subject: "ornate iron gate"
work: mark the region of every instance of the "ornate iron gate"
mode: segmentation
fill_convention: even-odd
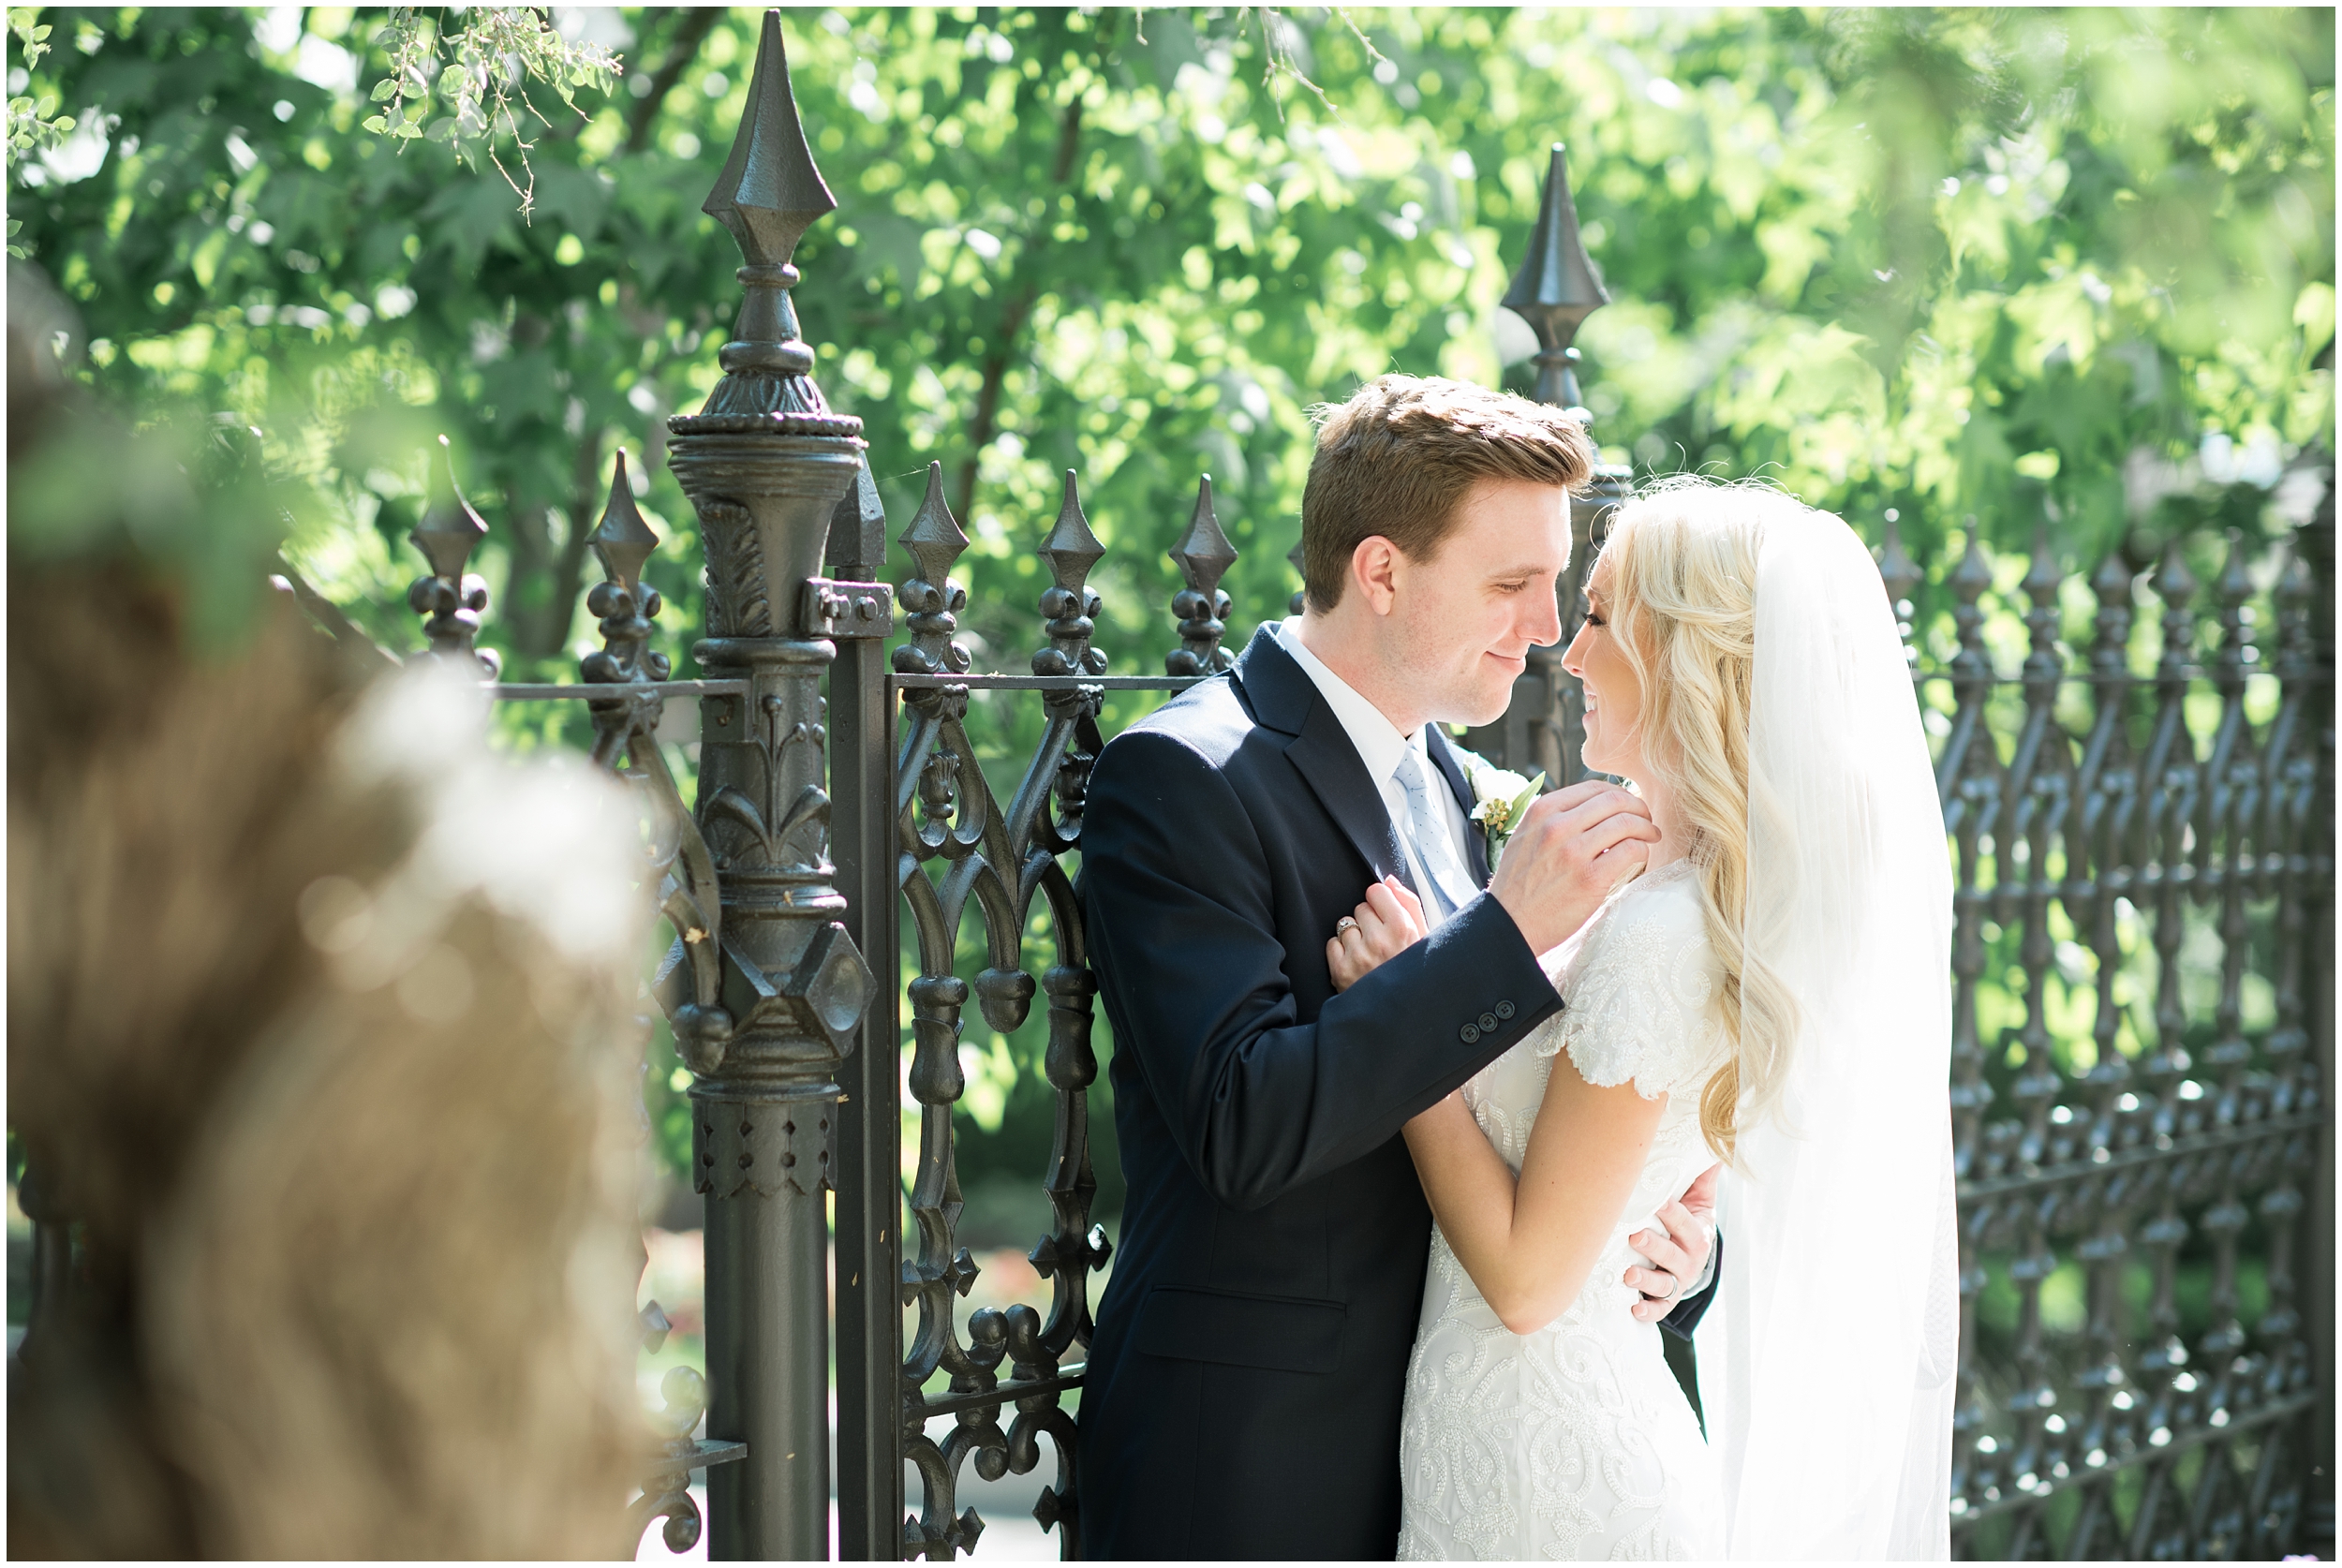
[[[709,1439],[694,1442],[690,1380],[678,1388],[665,1456],[638,1507],[680,1550],[698,1535],[687,1473],[707,1466],[715,1557],[825,1558],[829,1475],[826,1191],[834,1189],[840,1555],[946,1557],[973,1546],[984,1521],[955,1502],[960,1475],[1031,1474],[1055,1451],[1034,1514],[1077,1557],[1075,1391],[1089,1327],[1089,1277],[1111,1253],[1089,1207],[1092,977],[1068,872],[1106,690],[1175,691],[1226,666],[1228,547],[1205,481],[1175,560],[1177,639],[1161,676],[1109,675],[1089,642],[1100,602],[1086,580],[1104,552],[1082,515],[1074,474],[1040,550],[1049,568],[1030,674],[977,673],[953,635],[967,592],[949,573],[966,545],[937,482],[900,538],[916,571],[898,590],[909,640],[890,649],[885,522],[854,422],[826,408],[790,302],[796,238],[833,203],[805,145],[771,12],[740,132],[708,208],[741,244],[746,303],[706,408],[672,421],[674,468],[699,513],[708,554],[707,680],[676,682],[646,645],[660,603],[639,576],[653,545],[620,468],[594,541],[610,576],[587,597],[605,641],[575,687],[501,686],[499,698],[588,701],[599,759],[645,791],[672,953],[654,986],[694,1080],[694,1179],[706,1203]],[[2150,578],[2116,555],[2097,567],[2092,640],[2077,663],[2060,646],[2067,574],[2040,543],[2019,587],[2029,651],[2017,671],[1995,670],[1983,640],[1996,576],[1975,530],[1949,583],[1957,649],[1943,669],[1919,666],[1957,871],[1953,1084],[1964,1267],[1961,1380],[1952,1502],[1956,1550],[2009,1557],[2275,1555],[2332,1526],[2333,500],[2262,592],[2234,540],[2205,591],[2175,540]],[[961,1208],[953,1131],[960,1022],[971,996],[992,1028],[1013,1029],[1044,996],[1057,1128],[1045,1183],[1054,1220],[1030,1254],[1050,1301],[957,1315],[976,1265],[955,1234]],[[1607,298],[1583,254],[1558,147],[1531,254],[1506,300],[1539,333],[1538,396],[1573,407],[1576,325]],[[411,596],[435,654],[468,661],[486,594],[462,569],[485,527],[451,485],[415,538],[432,568]],[[1505,766],[1576,777],[1579,707],[1556,649],[1534,657],[1507,717],[1472,740]],[[977,690],[1030,693],[1046,729],[1004,806],[979,766],[964,720]],[[668,698],[697,700],[703,749],[696,810],[686,808],[653,738]],[[1610,469],[1580,504],[1564,626],[1574,629],[1594,536],[1629,476]],[[908,995],[921,1144],[903,1225],[899,998]],[[37,1229],[37,1313],[56,1308],[63,1230],[26,1191]],[[1905,611],[1921,581],[1889,516],[1882,575]],[[987,956],[972,979],[955,972],[956,935],[973,907]],[[1036,983],[1025,951],[1035,907],[1049,913],[1049,960]],[[2160,618],[2152,669],[2132,664],[2142,610]],[[907,994],[897,972],[904,908],[919,954]],[[337,636],[357,634],[321,600],[310,607]],[[923,1493],[906,1513],[905,1461]]]

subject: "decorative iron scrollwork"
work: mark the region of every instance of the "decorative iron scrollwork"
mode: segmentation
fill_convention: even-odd
[[[918,1247],[902,1264],[902,1302],[918,1312],[902,1371],[902,1444],[926,1494],[919,1513],[903,1520],[903,1555],[939,1558],[971,1549],[985,1526],[973,1507],[956,1511],[956,1480],[969,1461],[986,1480],[1035,1470],[1045,1436],[1058,1453],[1057,1482],[1042,1490],[1034,1517],[1060,1533],[1065,1556],[1078,1555],[1075,1427],[1060,1400],[1079,1380],[1065,1359],[1089,1338],[1089,1277],[1110,1254],[1104,1233],[1089,1220],[1096,1184],[1089,1155],[1087,1090],[1098,1072],[1090,1043],[1095,990],[1072,884],[1060,857],[1077,847],[1088,775],[1100,748],[1101,688],[1080,684],[1042,688],[1048,727],[1005,810],[989,789],[965,727],[970,689],[947,679],[969,669],[969,655],[951,639],[967,595],[949,571],[966,544],[932,468],[926,499],[901,539],[920,573],[900,590],[912,640],[894,651],[897,673],[946,679],[904,689],[905,732],[896,773],[901,887],[916,935],[920,973],[909,985],[913,1049],[908,1086],[922,1108],[920,1157],[910,1200]],[[1044,1071],[1057,1094],[1057,1126],[1047,1183],[1054,1226],[1029,1256],[1053,1292],[1046,1318],[1026,1304],[972,1313],[963,1339],[953,1303],[973,1285],[977,1265],[955,1235],[961,1205],[951,1108],[966,1088],[957,1056],[962,1015],[971,995],[990,1027],[1007,1033],[1024,1023],[1037,990],[1047,998],[1049,1030]],[[1039,604],[1046,643],[1031,658],[1037,677],[1102,673],[1104,660],[1089,643],[1101,605],[1086,578],[1104,552],[1081,510],[1075,475],[1067,473],[1060,512],[1040,549],[1053,577]],[[1028,916],[1037,897],[1048,908],[1055,960],[1037,985],[1022,956]],[[971,902],[984,927],[987,965],[971,983],[955,972],[956,936]],[[949,1415],[955,1425],[940,1442],[926,1435],[927,1422]],[[939,1370],[950,1381],[940,1396],[925,1390]],[[999,1420],[1011,1403],[1016,1414],[1005,1432]]]
[[[707,1408],[708,1389],[701,1373],[687,1366],[670,1368],[660,1384],[664,1409],[651,1417],[656,1449],[643,1483],[643,1492],[629,1508],[629,1523],[637,1538],[655,1517],[666,1519],[661,1537],[669,1552],[682,1554],[697,1546],[703,1528],[701,1513],[689,1490],[691,1470],[739,1458],[745,1452],[745,1444],[697,1442],[692,1435]]]

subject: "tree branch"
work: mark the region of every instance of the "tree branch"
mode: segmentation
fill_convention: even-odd
[[[651,86],[631,111],[625,152],[639,153],[648,144],[651,129],[665,97],[697,56],[702,43],[724,13],[721,7],[679,7],[685,18],[670,44],[670,53],[651,78]]]
[[[981,453],[994,436],[1005,373],[1012,361],[1017,340],[1036,303],[1038,281],[1029,275],[1025,285],[1007,302],[983,363],[981,384],[971,423],[969,454],[960,466],[956,487],[956,512],[964,524],[971,514]],[[1067,107],[1061,121],[1054,175],[1055,184],[1062,190],[1074,174],[1078,157],[1084,98],[1077,95]],[[1041,229],[1027,243],[1019,266],[1030,273],[1033,262],[1047,246],[1054,214],[1045,211]]]

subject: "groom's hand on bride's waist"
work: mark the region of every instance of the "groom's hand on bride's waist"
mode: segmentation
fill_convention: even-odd
[[[1641,869],[1659,835],[1644,801],[1616,785],[1585,780],[1535,800],[1508,838],[1489,892],[1506,910],[1534,953],[1544,954],[1574,935],[1623,879]]]
[[[1643,1296],[1629,1309],[1639,1321],[1656,1321],[1671,1313],[1682,1299],[1710,1284],[1709,1272],[1713,1256],[1716,1186],[1723,1166],[1712,1165],[1679,1198],[1656,1211],[1657,1223],[1630,1236],[1629,1245],[1646,1260],[1647,1266],[1629,1267],[1622,1279]]]

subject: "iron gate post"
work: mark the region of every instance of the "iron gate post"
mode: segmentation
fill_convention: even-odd
[[[692,1072],[694,1186],[704,1196],[709,1437],[748,1443],[746,1458],[709,1472],[710,1552],[717,1559],[825,1560],[829,1554],[827,1203],[842,1068],[875,988],[869,969],[842,923],[847,902],[832,882],[823,678],[836,654],[830,633],[841,619],[882,623],[884,593],[840,596],[820,575],[834,512],[861,467],[860,421],[831,412],[812,380],[813,354],[800,339],[789,291],[799,276],[789,261],[806,227],[836,205],[809,155],[790,87],[778,12],[767,12],[746,108],[730,157],[704,209],[730,229],[746,260],[738,274],[746,293],[734,338],[719,353],[724,373],[700,414],[672,418],[671,469],[697,510],[706,554],[708,636],[694,652],[709,674],[744,681],[747,693],[703,698],[697,817],[718,871],[721,899],[719,1005],[673,1010],[678,1051]]]
[[[900,1156],[898,863],[894,792],[894,702],[886,681],[887,648],[882,637],[841,642],[832,678],[837,884],[849,901],[844,923],[880,977],[880,995],[865,1017],[861,1050],[848,1066],[838,1140],[835,1237],[837,1323],[838,1554],[841,1561],[898,1560],[902,1555],[903,1487],[898,1381],[902,1360],[900,1280],[902,1194]],[[831,570],[839,577],[868,580],[884,578],[886,518],[866,462],[854,489],[840,502],[830,538]]]

